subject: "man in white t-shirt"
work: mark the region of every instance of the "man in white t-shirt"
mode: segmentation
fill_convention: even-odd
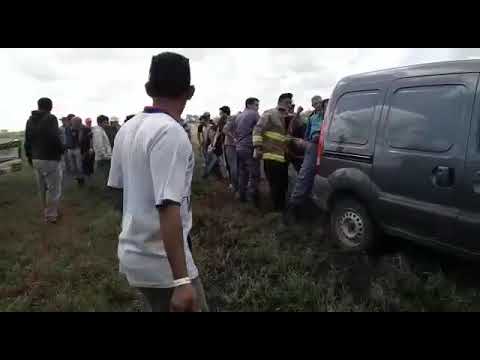
[[[186,103],[194,95],[194,88],[190,83],[190,67],[188,59],[176,53],[162,53],[152,58],[149,80],[145,86],[147,94],[153,98],[153,105],[131,119],[118,132],[113,150],[108,186],[123,190],[123,209],[122,230],[119,236],[118,256],[120,263],[120,272],[125,274],[131,286],[139,289],[145,297],[148,311],[208,311],[203,289],[198,272],[187,244],[187,239],[192,225],[191,204],[191,183],[194,165],[194,158],[191,144],[186,133],[179,122]]]
[[[94,167],[95,177],[100,186],[105,187],[107,183],[108,179],[111,162],[112,150],[109,139],[105,130],[105,127],[108,126],[108,119],[105,115],[101,115],[97,117],[97,126],[92,129],[92,145],[91,150],[95,155],[95,165]]]

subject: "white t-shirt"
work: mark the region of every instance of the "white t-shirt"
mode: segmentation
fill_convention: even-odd
[[[95,161],[104,160],[110,160],[112,153],[110,142],[106,133],[104,129],[99,126],[95,126],[92,130],[92,147],[95,153]]]
[[[187,243],[187,238],[192,226],[192,220],[190,199],[194,160],[192,146],[183,127],[169,115],[162,113],[140,113],[120,128],[116,137],[111,162],[108,186],[123,189],[123,209],[122,230],[119,236],[118,255],[120,263],[120,272],[125,274],[131,286],[163,288],[172,287],[173,277],[160,232],[159,213],[157,207],[167,200],[181,204],[181,216],[186,260],[189,277],[193,279],[199,276]]]

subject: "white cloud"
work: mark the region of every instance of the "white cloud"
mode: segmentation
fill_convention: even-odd
[[[242,109],[245,98],[252,96],[260,98],[262,110],[273,107],[279,94],[286,91],[294,93],[296,104],[308,109],[311,96],[318,94],[328,97],[339,79],[345,76],[362,72],[426,62],[474,58],[480,58],[480,49],[261,49],[230,49],[180,48],[171,50],[179,52],[190,58],[192,70],[192,81],[196,87],[196,94],[188,104],[185,113],[200,113],[207,110],[216,115],[220,106],[229,105],[235,113]],[[136,112],[151,103],[144,90],[151,56],[164,50],[160,49],[0,49],[0,77],[2,81],[0,88],[0,109],[2,114],[0,128],[15,130],[22,129],[30,113],[36,106],[36,100],[43,96],[51,97],[54,102],[54,113],[59,117],[72,112],[84,118],[104,114],[122,119],[128,114]]]

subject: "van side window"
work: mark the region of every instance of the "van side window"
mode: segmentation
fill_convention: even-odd
[[[328,140],[339,143],[343,143],[360,145],[364,145],[368,143],[369,135],[372,122],[374,117],[375,107],[378,101],[379,91],[362,91],[360,92],[353,92],[347,93],[340,97],[334,110],[333,121],[328,133]]]
[[[389,145],[394,148],[405,149],[427,152],[444,152],[449,150],[459,139],[461,128],[458,122],[464,120],[467,109],[466,99],[467,90],[463,85],[438,85],[436,86],[426,86],[403,88],[398,89],[392,94],[388,116],[386,138]]]

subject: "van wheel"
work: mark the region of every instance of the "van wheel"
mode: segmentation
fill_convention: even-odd
[[[330,229],[333,239],[336,243],[340,245],[342,249],[350,251],[357,251],[372,250],[374,243],[374,233],[373,224],[369,215],[365,207],[357,201],[352,199],[341,199],[335,202],[334,208],[331,216]]]

